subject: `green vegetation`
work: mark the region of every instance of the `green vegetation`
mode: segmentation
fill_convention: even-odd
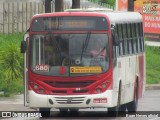
[[[112,6],[113,8],[115,5],[115,0],[88,0],[95,3],[99,3],[97,4],[101,5],[105,7],[110,7],[108,5]]]
[[[9,96],[9,95],[18,93],[23,91],[23,85],[22,87],[23,80],[22,82],[23,68],[23,56],[20,52],[20,42],[22,38],[23,34],[21,33],[17,34],[11,34],[9,35],[5,34],[1,34],[0,37],[0,91],[4,91],[5,96]]]
[[[99,0],[103,3],[105,3],[110,5],[113,6],[115,5],[115,0]]]
[[[156,47],[146,46],[146,83],[149,84],[160,84],[160,47]]]

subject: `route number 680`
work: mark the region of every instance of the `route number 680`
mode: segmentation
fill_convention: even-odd
[[[36,65],[35,70],[38,71],[49,71],[49,66],[47,65],[42,65],[44,64],[40,65]]]

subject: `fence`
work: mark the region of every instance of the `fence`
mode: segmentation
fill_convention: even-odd
[[[23,32],[27,30],[29,28],[31,17],[36,14],[43,13],[45,12],[45,7],[43,2],[0,2],[0,33],[10,33]],[[66,2],[64,4],[64,9],[69,9],[71,7],[70,3]],[[51,3],[51,11],[54,12],[55,10],[55,4],[54,0]],[[81,8],[85,8],[89,7],[89,2],[84,2]],[[97,1],[97,4],[99,4],[99,0],[98,0],[87,0],[91,2],[95,2]],[[109,6],[103,5],[103,7],[112,8]]]
[[[32,16],[36,14],[43,13],[45,12],[45,7],[43,2],[14,2],[12,3],[0,2],[0,33],[10,33],[23,32],[27,30],[27,28],[29,28],[30,21]],[[55,5],[53,1],[51,4],[52,13],[55,9]],[[69,9],[70,7],[70,5],[65,4],[64,7],[64,9]]]
[[[104,3],[100,0],[87,0],[89,1],[97,4],[103,7],[107,8],[114,9],[114,8],[115,7],[108,4]]]

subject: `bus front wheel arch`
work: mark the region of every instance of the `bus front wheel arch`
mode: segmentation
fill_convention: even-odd
[[[136,80],[134,91],[134,97],[133,101],[132,101],[128,103],[127,104],[127,108],[128,112],[133,113],[135,113],[137,111],[138,103],[138,80]]]
[[[122,108],[124,110],[127,108],[125,106],[121,105],[121,99],[122,85],[120,80],[119,84],[118,95],[117,102],[117,106],[110,108],[108,108],[108,115],[111,116],[117,117],[119,113],[120,111],[121,113]]]

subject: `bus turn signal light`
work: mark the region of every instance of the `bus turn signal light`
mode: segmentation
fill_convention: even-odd
[[[34,89],[37,89],[38,87],[35,83],[34,85]]]
[[[102,88],[106,88],[106,84],[104,82],[102,85]]]
[[[96,92],[99,93],[101,93],[101,89],[100,88],[96,88]]]

